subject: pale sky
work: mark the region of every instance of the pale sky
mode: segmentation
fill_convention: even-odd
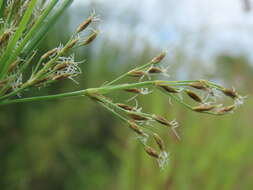
[[[247,13],[243,11],[242,0],[92,0],[75,0],[73,7],[77,6],[86,5],[86,6],[95,1],[105,8],[108,12],[109,20],[104,20],[101,27],[105,35],[120,34],[122,38],[118,40],[124,40],[124,36],[136,34],[143,38],[147,39],[155,46],[165,49],[183,45],[186,50],[189,49],[189,54],[200,54],[204,57],[211,57],[220,52],[226,52],[232,54],[245,54],[253,60],[253,53],[251,52],[253,48],[253,11]],[[131,20],[131,13],[137,13],[139,21],[133,28],[128,26],[128,20]],[[99,13],[99,9],[95,10]]]

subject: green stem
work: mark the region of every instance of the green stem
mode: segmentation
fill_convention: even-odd
[[[93,93],[106,94],[116,90],[121,90],[133,88],[145,87],[154,85],[157,83],[164,83],[175,86],[184,86],[193,81],[167,81],[156,80],[152,81],[148,81],[136,83],[126,84],[117,85],[105,86],[97,88],[91,88],[87,91],[89,91],[89,93]],[[32,85],[32,81],[31,84],[28,80],[28,82],[24,84],[21,88],[11,93],[4,96],[0,97],[0,101],[1,100],[8,98],[17,94],[22,91],[28,87]]]
[[[27,98],[11,100],[7,100],[7,101],[0,102],[0,105],[6,105],[16,103],[20,103],[29,102],[49,100],[62,98],[69,97],[82,96],[86,95],[86,93],[88,89],[86,90],[84,90],[72,92],[64,93],[53,95],[43,96]]]

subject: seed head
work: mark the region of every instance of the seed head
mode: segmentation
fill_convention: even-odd
[[[92,15],[88,17],[83,23],[78,26],[80,27],[78,27],[76,32],[79,33],[86,29],[92,22],[94,18],[94,16]]]
[[[145,75],[145,72],[141,71],[130,71],[128,74],[128,76],[135,77],[141,77]]]
[[[9,30],[5,31],[2,35],[1,37],[0,35],[0,46],[9,40],[10,37],[12,33],[11,30]]]
[[[239,98],[238,97],[238,96],[237,92],[233,89],[226,88],[221,91],[227,96],[232,98],[233,99]]]
[[[51,56],[58,52],[58,48],[55,48],[45,53],[41,58],[42,59],[46,59]]]
[[[201,106],[197,106],[192,108],[194,111],[201,112],[210,111],[214,109],[216,107],[212,105],[199,105]]]
[[[58,75],[57,75],[52,78],[52,80],[62,80],[67,78],[71,76],[70,74],[66,73]]]
[[[145,146],[144,149],[149,156],[150,154],[150,156],[158,159],[159,157],[159,156],[158,152],[154,149],[148,146]]]
[[[68,50],[72,48],[76,45],[79,40],[80,39],[74,39],[66,46],[65,50]]]
[[[163,125],[171,127],[170,121],[169,121],[166,119],[160,116],[156,115],[155,116],[154,114],[153,119]]]
[[[177,93],[180,92],[176,89],[172,87],[165,84],[160,83],[156,83],[155,85],[161,88],[167,92],[170,93]]]
[[[221,108],[219,111],[218,109],[218,114],[224,114],[230,112],[235,109],[235,105],[230,105],[232,106],[228,106]]]
[[[128,112],[128,116],[134,120],[141,121],[145,121],[150,119],[146,117],[141,115],[141,114],[134,112]]]
[[[87,45],[94,41],[96,38],[99,32],[100,31],[94,30],[92,34],[87,37],[81,44],[83,46]]]
[[[157,144],[161,151],[164,151],[165,150],[165,146],[163,140],[162,139],[158,134],[154,133],[153,136]]]
[[[21,59],[18,59],[15,61],[9,66],[8,73],[10,73],[14,71],[20,63],[21,61]]]
[[[129,89],[125,89],[126,92],[134,93],[138,94],[141,94],[142,90],[141,92],[141,89],[135,88],[131,88]]]
[[[148,71],[148,73],[153,74],[162,73],[163,72],[162,69],[161,69],[157,67],[151,67]]]
[[[198,81],[200,82],[194,82],[189,84],[189,86],[190,86],[196,89],[202,90],[206,90],[207,88],[206,84],[202,81]]]
[[[130,106],[123,104],[119,103],[115,105],[117,105],[117,106],[126,110],[130,111],[134,110],[134,108]]]
[[[151,61],[153,64],[157,64],[161,62],[164,58],[166,55],[165,51],[164,53],[163,51],[162,53],[152,59]]]
[[[190,90],[185,90],[185,91],[189,97],[196,101],[197,102],[202,103],[202,101],[201,97],[200,97],[194,92]]]
[[[133,130],[138,134],[142,136],[146,136],[145,135],[144,133],[134,121],[130,121],[129,123],[129,127]]]
[[[71,64],[73,63],[66,61],[68,62],[64,62],[56,65],[53,69],[54,71],[58,71],[64,69],[70,65]]]

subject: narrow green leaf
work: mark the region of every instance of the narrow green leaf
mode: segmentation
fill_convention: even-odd
[[[0,60],[0,79],[3,77],[7,70],[10,63],[7,62],[17,43],[20,38],[21,38],[22,34],[26,28],[27,25],[33,12],[33,8],[34,9],[36,4],[38,0],[31,0],[30,4],[25,13],[25,14],[22,19],[17,30],[14,35],[7,47],[5,52],[3,54]]]
[[[70,5],[73,1],[74,0],[64,0],[60,8],[56,10],[54,14],[47,19],[48,21],[45,23],[44,23],[43,27],[36,35],[31,42],[27,45],[22,53],[27,54],[37,47],[42,40],[43,40],[50,29],[56,22],[63,13]]]

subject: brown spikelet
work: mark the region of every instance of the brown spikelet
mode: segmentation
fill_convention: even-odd
[[[190,90],[185,90],[185,91],[189,97],[196,101],[197,102],[202,103],[202,98],[200,97],[194,92]]]
[[[225,95],[232,98],[233,99],[237,98],[238,96],[238,95],[234,89],[233,89],[226,88],[222,90]]]
[[[150,119],[146,117],[139,114],[135,112],[130,112],[129,111],[128,116],[134,120],[141,121],[149,120]]]
[[[203,90],[207,90],[207,87],[205,83],[203,82],[195,82],[191,83],[188,85],[196,89]]]
[[[58,48],[55,48],[45,53],[41,58],[42,59],[46,59],[51,56],[58,52]]]
[[[67,78],[71,76],[70,74],[64,73],[66,74],[57,75],[52,78],[52,80],[62,80]]]
[[[191,108],[195,111],[199,112],[210,111],[216,107],[212,105],[201,105],[199,106],[198,106]]]
[[[165,84],[160,83],[156,83],[155,85],[161,88],[167,92],[170,93],[177,93],[180,92],[176,89],[172,87]]]
[[[134,93],[139,94],[141,93],[141,90],[137,88],[132,88],[128,89],[125,89],[126,92]]]
[[[156,115],[154,115],[153,118],[155,120],[161,124],[167,126],[171,127],[169,126],[171,126],[170,122],[166,119],[160,116]]]
[[[65,63],[58,64],[52,69],[55,71],[57,71],[62,70],[67,67],[67,66],[71,64],[70,62],[63,62]]]
[[[116,105],[126,110],[130,111],[134,110],[134,108],[130,106],[123,104],[120,103],[116,104]]]
[[[84,40],[81,44],[83,46],[87,45],[94,41],[96,38],[99,32],[97,31],[93,31],[93,33]]]
[[[80,39],[74,39],[67,45],[65,50],[68,50],[74,47],[79,40]]]
[[[157,64],[161,62],[164,58],[166,55],[165,51],[164,53],[163,51],[162,53],[152,59],[151,61],[153,64]]]
[[[0,46],[2,46],[2,44],[6,43],[9,39],[11,35],[11,31],[7,31],[3,33],[1,37],[0,35]]]
[[[218,109],[218,114],[224,114],[230,112],[235,109],[235,105],[230,105],[232,106],[228,106],[221,108],[219,111]]]
[[[89,16],[82,24],[81,23],[77,29],[77,33],[79,33],[86,29],[92,22],[94,18],[94,16]]]
[[[13,72],[17,67],[21,61],[22,60],[18,59],[12,63],[9,67],[8,72],[9,73]]]
[[[148,71],[148,73],[153,74],[162,73],[162,70],[160,68],[156,67],[151,67]]]
[[[164,151],[165,149],[164,143],[162,139],[158,134],[154,133],[153,136],[157,144],[161,151]]]
[[[128,76],[135,77],[141,77],[145,75],[145,72],[141,71],[130,71],[128,74]]]
[[[138,134],[142,136],[146,135],[144,133],[138,126],[134,121],[130,121],[129,123],[129,127]]]
[[[144,149],[149,156],[150,154],[150,156],[155,158],[159,158],[159,156],[158,152],[154,149],[148,146],[145,146]]]

